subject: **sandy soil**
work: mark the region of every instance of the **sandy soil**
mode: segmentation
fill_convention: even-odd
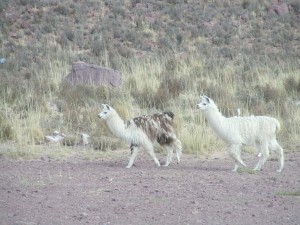
[[[300,152],[286,154],[286,165],[281,174],[274,171],[278,168],[277,161],[270,160],[266,163],[264,170],[254,174],[249,170],[241,172],[231,172],[234,163],[227,155],[208,159],[201,159],[188,155],[184,155],[181,164],[172,164],[168,167],[157,168],[147,154],[140,154],[136,160],[133,168],[125,169],[129,152],[121,152],[119,156],[113,159],[107,159],[87,161],[77,157],[53,161],[48,159],[28,161],[16,161],[0,158],[0,225],[32,225],[36,224],[49,225],[87,224],[114,225],[136,225],[156,224],[173,225],[180,224],[227,225],[267,224],[300,225],[300,197],[291,194],[300,191]],[[245,162],[252,168],[258,159],[252,155],[244,155]],[[165,157],[158,154],[162,162]]]

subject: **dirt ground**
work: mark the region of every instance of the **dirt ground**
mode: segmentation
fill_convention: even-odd
[[[249,224],[279,225],[300,225],[300,152],[286,153],[286,162],[284,170],[280,173],[275,172],[278,166],[277,161],[272,160],[267,162],[263,171],[255,173],[249,170],[241,172],[231,172],[233,161],[226,155],[212,157],[208,159],[200,159],[190,155],[183,155],[181,164],[172,164],[168,167],[155,167],[154,163],[147,154],[142,153],[137,157],[134,167],[130,169],[125,169],[130,152],[120,152],[118,156],[112,159],[105,159],[88,161],[77,157],[58,160],[43,159],[39,160],[12,160],[0,158],[0,225],[33,225],[37,224],[46,225],[90,224],[109,225],[146,225],[150,224],[177,225],[197,224],[204,225],[245,225]],[[248,154],[243,157],[249,167],[253,168],[258,159],[253,155]],[[161,161],[166,160],[163,155],[157,154]]]

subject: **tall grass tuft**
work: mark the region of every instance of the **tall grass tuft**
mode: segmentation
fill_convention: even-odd
[[[0,112],[0,140],[2,141],[13,140],[15,138],[16,134],[14,129],[13,126],[10,121],[7,117],[7,116]]]

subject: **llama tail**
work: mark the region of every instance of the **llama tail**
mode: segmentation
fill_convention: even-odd
[[[175,115],[174,114],[173,112],[169,111],[163,113],[166,114],[169,118],[170,116],[171,120],[173,120]]]
[[[274,121],[276,128],[277,133],[280,129],[280,122],[276,119],[274,117]]]

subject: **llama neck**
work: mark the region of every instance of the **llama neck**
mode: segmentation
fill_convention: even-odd
[[[205,116],[208,122],[214,131],[222,138],[224,138],[224,134],[226,136],[227,129],[226,128],[225,119],[226,119],[217,108],[215,109],[210,109],[209,111],[205,112]]]
[[[115,115],[111,115],[106,121],[107,124],[111,131],[115,136],[119,138],[126,139],[125,137],[126,133],[124,121],[120,118],[118,114],[113,114]]]

